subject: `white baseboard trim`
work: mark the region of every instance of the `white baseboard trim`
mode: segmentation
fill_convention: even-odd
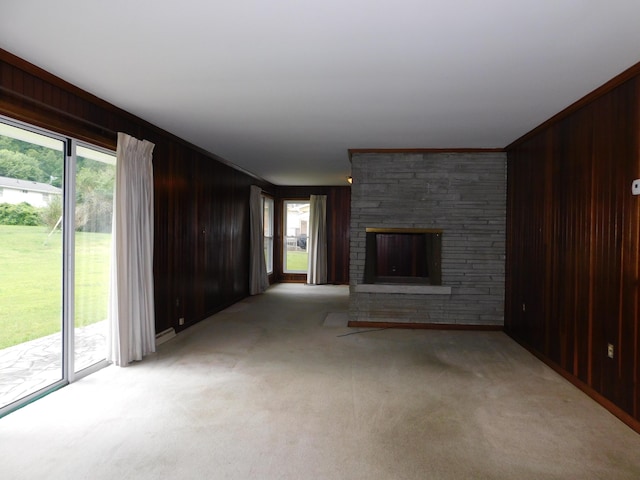
[[[174,328],[170,328],[161,332],[156,335],[156,346],[160,345],[168,341],[176,336],[176,332],[175,332]]]

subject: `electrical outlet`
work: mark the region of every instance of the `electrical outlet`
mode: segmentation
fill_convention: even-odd
[[[522,303],[522,311],[525,312],[526,312],[526,304],[524,303]]]
[[[179,324],[180,326],[184,325],[185,321],[184,317],[180,317],[179,320]]]
[[[640,195],[640,179],[637,179],[632,182],[632,194],[635,195]]]
[[[614,357],[614,345],[609,343],[607,347],[607,354],[608,358],[613,359]]]

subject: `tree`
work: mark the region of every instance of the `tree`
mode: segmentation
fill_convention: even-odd
[[[112,165],[87,158],[78,157],[76,165],[76,208],[75,217],[77,230],[96,232],[111,232],[115,169]],[[13,138],[0,135],[0,176],[46,183],[61,188],[63,183],[64,161],[62,152],[56,149],[41,146]],[[57,198],[41,212],[42,221],[52,229],[62,214],[62,198]]]
[[[61,151],[5,136],[0,135],[0,153],[0,160],[6,164],[0,167],[0,175],[9,177],[42,182],[58,187],[62,187],[64,158]]]
[[[48,148],[34,146],[26,152],[27,155],[37,159],[40,169],[44,172],[43,183],[47,183],[59,188],[62,188],[63,177],[64,159],[62,153]]]
[[[115,169],[109,165],[94,161],[84,159],[78,162],[78,168],[76,179],[77,202],[76,207],[76,230],[99,232],[111,232],[113,205],[113,194]]]
[[[31,156],[22,153],[6,150],[0,150],[0,176],[3,176],[12,178],[42,182],[47,182],[48,178],[41,168],[38,160]]]

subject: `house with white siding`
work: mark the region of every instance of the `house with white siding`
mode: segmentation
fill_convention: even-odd
[[[51,185],[39,182],[0,176],[0,203],[18,204],[25,202],[35,207],[44,207],[48,206],[54,197],[62,195],[62,189]]]

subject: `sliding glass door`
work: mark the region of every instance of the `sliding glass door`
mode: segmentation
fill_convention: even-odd
[[[106,322],[109,293],[113,203],[116,158],[112,153],[101,151],[93,147],[76,145],[75,168],[74,262],[74,372],[79,372],[105,359],[107,329]]]
[[[0,278],[0,412],[0,416],[28,401],[63,385],[104,363],[106,348],[106,324],[110,277],[111,239],[115,168],[115,154],[0,117]]]
[[[1,407],[62,383],[64,379],[63,362],[63,261],[62,208],[64,183],[65,143],[63,139],[45,135],[0,122],[0,265],[0,402]]]

